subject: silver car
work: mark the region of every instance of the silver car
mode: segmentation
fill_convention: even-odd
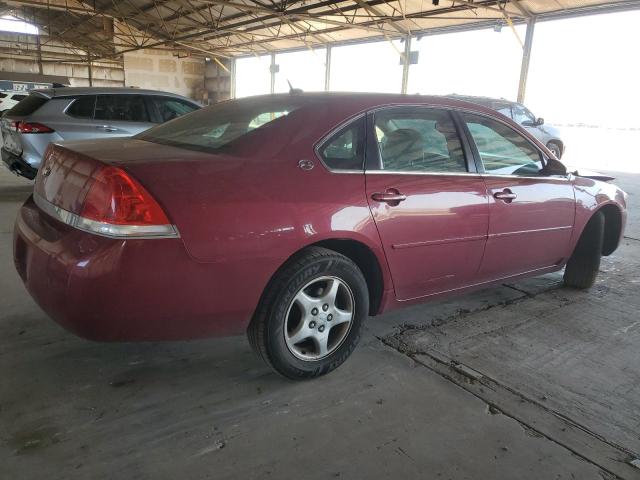
[[[561,140],[559,129],[549,125],[544,125],[544,119],[536,117],[523,104],[502,99],[497,99],[486,97],[455,95],[448,95],[448,97],[478,104],[491,108],[503,114],[522,126],[540,141],[546,145],[558,159],[563,155],[565,148],[565,143]]]
[[[69,140],[132,136],[153,126],[199,109],[200,105],[194,101],[178,95],[164,92],[126,88],[74,88],[67,87],[31,91],[29,95],[3,115],[0,122],[3,141],[2,160],[11,170],[31,180],[35,176],[48,143]]]

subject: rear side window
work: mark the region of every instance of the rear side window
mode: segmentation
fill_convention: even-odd
[[[96,100],[96,96],[90,95],[92,96],[84,96],[76,98],[71,105],[67,108],[66,113],[74,117],[91,119],[93,117]]]
[[[362,170],[364,157],[364,118],[360,118],[340,130],[321,145],[318,152],[326,166],[333,170]]]
[[[49,100],[45,97],[37,94],[31,94],[22,100],[12,108],[8,113],[8,115],[17,116],[25,116],[29,115],[33,113],[46,103]]]
[[[12,97],[12,99],[16,101],[20,101],[26,98],[27,96],[28,95],[18,94],[14,94]]]
[[[232,150],[234,145],[255,132],[263,131],[283,120],[294,111],[298,109],[304,100],[293,96],[290,98],[262,99],[258,101],[251,99],[232,102],[224,102],[204,108],[165,124],[161,124],[134,137],[142,140],[194,150],[208,152],[213,152],[223,149]]]
[[[0,99],[2,98],[6,98],[7,96],[7,94],[0,92]]]
[[[461,142],[455,125],[449,111],[423,108],[397,108],[380,112],[375,115],[375,130],[380,154],[381,166],[382,170],[446,173],[455,173],[468,172]]]
[[[143,96],[132,94],[125,94],[123,95],[98,95],[96,101],[94,118],[98,120],[136,122],[150,122],[149,117],[144,100]]]
[[[165,122],[194,111],[198,109],[198,107],[185,101],[173,98],[154,96],[153,100],[159,112],[161,122]]]

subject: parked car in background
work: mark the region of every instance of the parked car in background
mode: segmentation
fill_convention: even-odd
[[[618,246],[626,220],[626,194],[612,184],[570,174],[542,143],[520,126],[489,108],[444,97],[321,93],[260,96],[219,103],[132,137],[50,145],[32,195],[19,212],[14,233],[14,262],[27,289],[46,313],[69,330],[93,340],[120,341],[172,340],[247,333],[253,347],[267,364],[283,375],[297,379],[325,374],[339,366],[356,348],[365,318],[402,306],[565,268],[565,285],[586,289],[594,283],[602,255],[610,255]]]
[[[549,148],[559,160],[562,156],[566,146],[560,137],[560,132],[558,128],[545,124],[543,118],[535,117],[529,109],[520,103],[510,101],[503,99],[497,99],[486,97],[455,95],[449,95],[449,97],[482,105],[495,110],[508,117],[523,127],[530,133]]]
[[[8,111],[0,121],[0,128],[3,140],[2,159],[9,168],[20,175],[31,179],[35,177],[48,143],[75,140],[132,136],[160,123],[173,119],[201,108],[198,103],[182,96],[165,92],[127,88],[76,88],[66,87],[30,91],[29,95]]]
[[[0,91],[0,116],[5,113],[14,106],[20,101],[27,97],[27,93],[23,92]]]

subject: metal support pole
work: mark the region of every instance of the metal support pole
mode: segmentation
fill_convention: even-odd
[[[327,45],[326,49],[325,72],[325,82],[324,87],[325,91],[330,91],[331,64],[331,51],[332,49],[330,45]]]
[[[407,92],[409,76],[410,59],[411,45],[411,35],[407,35],[405,38],[405,45],[404,52],[402,58],[402,67],[403,65],[402,78],[401,93],[406,94]]]
[[[230,98],[233,99],[236,97],[236,59],[232,57],[230,67]]]
[[[523,103],[525,96],[531,52],[536,18],[532,17],[527,20],[526,34],[523,51],[520,76],[518,89],[517,100],[519,103]]]
[[[93,86],[92,71],[92,65],[90,52],[88,50],[87,54],[88,72],[88,76],[89,86]]]
[[[270,76],[270,93],[273,94],[275,93],[275,86],[276,74],[275,67],[276,65],[275,60],[276,56],[275,53],[271,53],[271,57]]]
[[[43,73],[42,57],[41,50],[41,45],[40,36],[36,34],[37,59],[38,69],[39,74],[42,75]]]

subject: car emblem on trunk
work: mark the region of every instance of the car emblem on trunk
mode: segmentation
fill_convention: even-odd
[[[308,170],[312,170],[314,168],[314,164],[311,160],[307,160],[303,159],[298,162],[298,166],[302,169],[308,171]]]
[[[52,170],[53,169],[49,166],[47,166],[43,171],[42,176],[45,177],[49,176]]]

